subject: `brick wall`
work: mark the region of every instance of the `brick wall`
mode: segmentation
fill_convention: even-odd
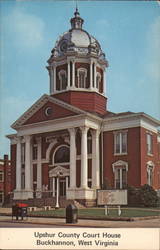
[[[53,96],[56,98],[62,100],[66,102],[83,110],[87,111],[94,112],[98,113],[102,115],[106,113],[106,104],[107,98],[98,94],[99,93],[81,91],[73,92],[75,91],[70,91],[68,92],[56,94]]]

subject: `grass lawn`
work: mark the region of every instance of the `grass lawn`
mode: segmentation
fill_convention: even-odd
[[[160,210],[159,212],[157,208],[122,208],[122,212],[120,217],[139,217],[152,216],[156,216],[160,215]],[[104,218],[105,216],[105,213],[104,208],[87,208],[85,209],[79,209],[78,212],[78,216],[81,217],[85,218],[86,217],[90,217],[94,218],[95,217],[100,218]],[[61,208],[60,209],[45,211],[34,211],[29,213],[29,215],[35,215],[52,216],[60,216],[65,217],[65,209]],[[118,217],[118,213],[116,208],[112,208],[114,209],[109,209],[109,215],[106,216],[107,217]],[[158,211],[153,211],[153,210],[157,210]]]

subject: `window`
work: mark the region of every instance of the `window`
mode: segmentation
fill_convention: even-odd
[[[79,68],[77,71],[78,77],[78,87],[81,88],[86,88],[86,84],[87,70],[83,68]]]
[[[127,152],[127,132],[125,131],[121,132],[119,132],[115,133],[114,138],[114,153],[117,154],[126,154]]]
[[[32,152],[33,156],[33,160],[36,160],[37,158],[37,144],[34,144],[32,149],[33,151]]]
[[[0,171],[0,182],[3,182],[4,180],[4,172],[2,171]]]
[[[118,189],[122,189],[126,188],[127,184],[127,173],[125,168],[121,167],[122,168],[117,168],[115,172],[115,188]]]
[[[70,162],[70,152],[69,147],[65,146],[61,146],[60,149],[59,147],[55,153],[54,158],[54,163],[66,163]]]
[[[149,161],[147,164],[147,184],[151,186],[153,185],[153,178],[154,164],[152,161]]]
[[[0,203],[3,203],[4,201],[4,194],[1,190],[0,192]]]
[[[148,134],[146,135],[147,137],[147,154],[153,154],[153,138],[152,134]]]
[[[123,189],[127,187],[127,175],[128,167],[128,163],[123,161],[118,161],[112,164],[114,175],[114,183],[116,184],[114,184],[116,189]]]
[[[99,90],[101,78],[101,74],[98,72],[97,71],[96,80],[96,88]]]
[[[60,70],[59,75],[60,85],[60,89],[58,90],[65,90],[67,86],[67,80],[66,71],[64,70]]]

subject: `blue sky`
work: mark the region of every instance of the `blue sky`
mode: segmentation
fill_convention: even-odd
[[[144,112],[160,120],[160,31],[160,5],[154,1],[78,1],[79,10],[81,17],[85,20],[83,28],[98,39],[110,65],[107,71],[107,81],[106,94],[108,98],[108,109],[114,112],[122,112],[127,111],[140,112]],[[48,73],[45,68],[47,65],[47,60],[58,36],[70,28],[70,19],[73,15],[75,8],[75,1],[33,0],[0,0],[0,26],[1,30],[0,47],[0,151],[0,157],[9,152],[9,140],[5,138],[6,134],[16,133],[9,126],[44,93],[49,93],[49,82]]]

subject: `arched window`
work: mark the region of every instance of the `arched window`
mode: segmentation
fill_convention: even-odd
[[[154,167],[154,163],[152,161],[148,161],[150,162],[147,162],[147,184],[151,186],[153,185],[153,177]]]
[[[118,161],[112,164],[114,174],[114,178],[115,188],[118,189],[123,189],[127,187],[127,175],[128,167],[128,163],[120,160],[121,161]]]
[[[96,88],[99,90],[101,78],[101,74],[98,72],[97,71],[96,78]]]
[[[67,86],[67,75],[65,70],[60,70],[59,74],[58,72],[60,84],[60,89],[58,90],[65,90]]]
[[[78,88],[86,88],[86,84],[87,70],[84,68],[80,68],[77,70],[78,82]]]
[[[60,163],[69,163],[70,161],[70,152],[69,147],[64,145],[64,146],[59,147],[56,151],[54,155],[54,162],[55,164]]]

